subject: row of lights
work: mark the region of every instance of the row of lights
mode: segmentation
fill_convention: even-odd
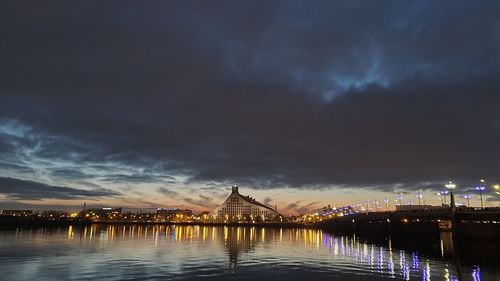
[[[447,195],[453,192],[457,185],[451,181],[444,185],[446,189],[441,191],[436,194],[441,197],[441,201],[443,204],[447,204],[446,199]],[[483,193],[486,189],[485,180],[481,179],[478,184],[473,187],[475,191],[479,192],[481,204],[481,208],[484,208],[483,198],[482,197]],[[422,190],[418,190],[416,196],[418,200],[418,205],[421,205],[423,199]],[[468,192],[462,197],[467,200],[467,206],[470,207],[470,200],[473,196]],[[397,205],[402,205],[403,195],[404,194],[400,193],[395,201]],[[500,185],[496,183],[493,187],[496,194],[500,195]],[[387,212],[389,208],[389,204],[390,200],[386,197],[383,201],[385,204],[385,208]],[[380,206],[378,201],[373,201],[373,202],[379,210]],[[411,205],[411,200],[410,203]]]
[[[445,186],[446,189],[441,191],[436,194],[441,197],[441,202],[445,204],[447,203],[446,200],[447,195],[452,193],[456,186],[452,181],[449,181]],[[473,187],[474,189],[475,190],[479,192],[481,204],[481,208],[484,208],[483,200],[482,195],[484,190],[485,191],[486,190],[485,181],[484,179],[481,179],[478,184]],[[468,192],[462,197],[467,200],[467,206],[470,207],[470,200],[473,196]],[[419,200],[419,204],[420,206],[420,201],[422,197],[421,193],[421,189],[417,193],[417,197]],[[500,189],[500,185],[496,184],[492,186],[495,190],[499,190]],[[496,194],[500,195],[500,191],[496,191]],[[399,200],[401,200],[401,197],[398,197]]]
[[[475,190],[479,192],[481,204],[481,208],[484,208],[483,199],[483,195],[482,197],[483,191],[487,190],[486,189],[485,180],[481,179],[478,184],[473,187],[474,189]],[[451,194],[456,187],[456,186],[452,181],[448,181],[450,182],[444,186],[448,189],[439,192],[438,195],[442,195],[444,199],[444,203],[446,204],[446,195],[450,192]],[[468,191],[464,196],[465,199],[467,199],[467,206],[470,207],[470,200],[472,196]],[[497,190],[499,190],[500,189],[500,185],[496,184],[492,187]],[[500,194],[498,191],[495,193]]]

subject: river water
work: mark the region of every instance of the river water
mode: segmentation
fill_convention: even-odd
[[[409,237],[397,240],[389,237],[366,239],[353,236],[338,236],[320,230],[252,227],[172,226],[150,225],[93,225],[79,228],[74,227],[6,230],[0,232],[0,280],[246,280],[445,280],[500,280],[500,261],[494,259],[500,254],[498,246],[490,242],[466,243],[462,246],[454,245],[451,238],[446,235],[441,237]]]

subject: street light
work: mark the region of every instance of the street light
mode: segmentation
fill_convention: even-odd
[[[448,184],[445,185],[446,188],[450,190],[452,190],[456,188],[456,185],[452,183],[454,182],[450,181],[449,180]]]
[[[420,207],[421,203],[421,198],[424,196],[421,194],[422,190],[418,190],[417,192],[418,204]]]
[[[486,188],[484,185],[484,183],[485,181],[481,179],[480,182],[480,184],[475,186],[475,190],[479,191],[481,203],[481,208],[484,208],[483,202],[482,193]]]
[[[467,199],[467,207],[470,207],[470,200],[472,197],[472,196],[468,191],[464,196],[465,199]]]
[[[443,199],[443,201],[445,205],[447,204],[446,199],[446,195],[449,193],[448,190],[443,190],[441,191],[440,192],[440,193]]]
[[[450,194],[450,207],[454,207],[455,205],[453,193],[453,191],[456,187],[456,185],[451,181],[449,181],[448,184],[445,185],[445,187],[449,190]]]
[[[389,199],[386,197],[384,200],[385,205],[386,209],[386,211],[388,211]]]
[[[402,198],[402,193],[400,193],[397,198],[398,200],[398,205],[402,206],[400,205],[402,205],[402,201],[403,197]]]
[[[443,199],[441,193],[442,192],[437,192],[436,195],[439,196],[441,203],[442,206],[444,204]]]
[[[500,195],[500,184],[497,184],[493,185],[493,187],[496,191],[494,192],[498,195]]]

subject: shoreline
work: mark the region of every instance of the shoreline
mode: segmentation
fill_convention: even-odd
[[[284,228],[318,228],[317,226],[311,225],[305,225],[296,223],[286,222],[249,223],[245,222],[240,223],[236,222],[232,223],[200,222],[156,222],[150,221],[146,222],[136,221],[103,221],[77,220],[67,220],[65,219],[53,220],[25,217],[0,217],[0,230],[6,229],[19,228],[57,227],[76,226],[89,226],[94,224],[99,225],[168,225],[191,226],[229,226],[233,227],[235,226],[252,227],[250,226],[259,227]]]

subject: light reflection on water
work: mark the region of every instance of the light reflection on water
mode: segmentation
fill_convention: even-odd
[[[94,225],[82,228],[45,229],[6,231],[0,232],[0,263],[2,268],[0,279],[5,280],[184,280],[202,279],[267,280],[302,280],[306,278],[321,280],[382,280],[386,279],[407,280],[499,280],[498,269],[483,268],[479,265],[464,266],[451,259],[443,259],[421,254],[415,250],[411,251],[393,248],[393,241],[389,238],[383,243],[373,244],[365,242],[354,236],[338,236],[315,229],[293,229],[250,227],[176,226],[149,225]],[[450,254],[445,252],[454,250],[446,236],[440,242],[441,253],[444,257]]]

